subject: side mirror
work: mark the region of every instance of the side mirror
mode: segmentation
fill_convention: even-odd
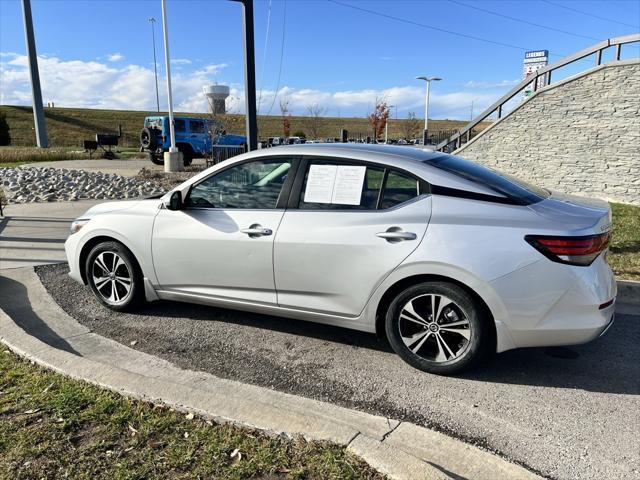
[[[173,192],[168,200],[164,202],[165,207],[169,210],[179,210],[183,208],[182,194],[179,190]]]

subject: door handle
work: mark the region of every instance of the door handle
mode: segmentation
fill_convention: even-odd
[[[248,237],[254,238],[272,235],[273,231],[269,228],[265,228],[258,224],[254,224],[247,228],[242,229],[239,231],[250,236]]]
[[[387,230],[388,231],[376,233],[376,237],[377,236],[386,240],[391,243],[396,243],[402,241],[410,240],[414,240],[418,237],[415,233],[411,232],[405,232],[396,227],[392,227]]]

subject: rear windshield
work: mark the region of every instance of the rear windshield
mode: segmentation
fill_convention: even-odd
[[[423,162],[435,167],[471,181],[487,187],[509,198],[519,204],[531,204],[539,202],[550,196],[550,193],[546,190],[499,171],[494,170],[471,161],[451,155],[444,155],[426,160]]]

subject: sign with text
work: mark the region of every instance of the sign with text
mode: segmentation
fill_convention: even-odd
[[[366,170],[366,166],[310,165],[305,191],[304,202],[309,203],[325,203],[345,205],[359,205],[361,200],[362,192]]]
[[[523,71],[523,79],[525,79],[535,75],[537,71],[547,66],[548,64],[548,50],[540,50],[538,51],[531,51],[525,52]],[[534,90],[534,84],[532,81],[524,90],[524,96],[526,97],[531,95]],[[542,76],[538,78],[537,85],[537,90],[545,86],[546,86],[546,76]]]

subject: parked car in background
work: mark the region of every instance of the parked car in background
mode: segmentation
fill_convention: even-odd
[[[267,146],[270,147],[280,146],[285,144],[285,138],[276,136],[277,137],[269,137],[267,141]]]
[[[452,155],[399,146],[339,144],[313,144],[260,150],[241,155],[208,169],[181,184],[161,198],[107,203],[93,207],[72,223],[72,232],[65,244],[71,278],[88,285],[101,303],[116,311],[139,308],[142,302],[162,299],[197,303],[325,323],[386,336],[393,350],[412,366],[431,373],[450,374],[478,364],[488,354],[517,348],[587,343],[603,334],[613,323],[617,283],[605,259],[611,230],[611,211],[608,203],[550,192]]]
[[[174,125],[176,146],[183,156],[184,166],[190,165],[194,158],[211,156],[213,144],[224,145],[246,146],[247,142],[245,136],[229,134],[218,128],[218,131],[212,131],[212,123],[210,119],[187,117],[174,117]],[[144,126],[140,134],[140,150],[148,152],[149,159],[155,164],[160,165],[164,163],[163,153],[169,151],[171,143],[170,138],[169,116],[146,116],[144,122]]]

